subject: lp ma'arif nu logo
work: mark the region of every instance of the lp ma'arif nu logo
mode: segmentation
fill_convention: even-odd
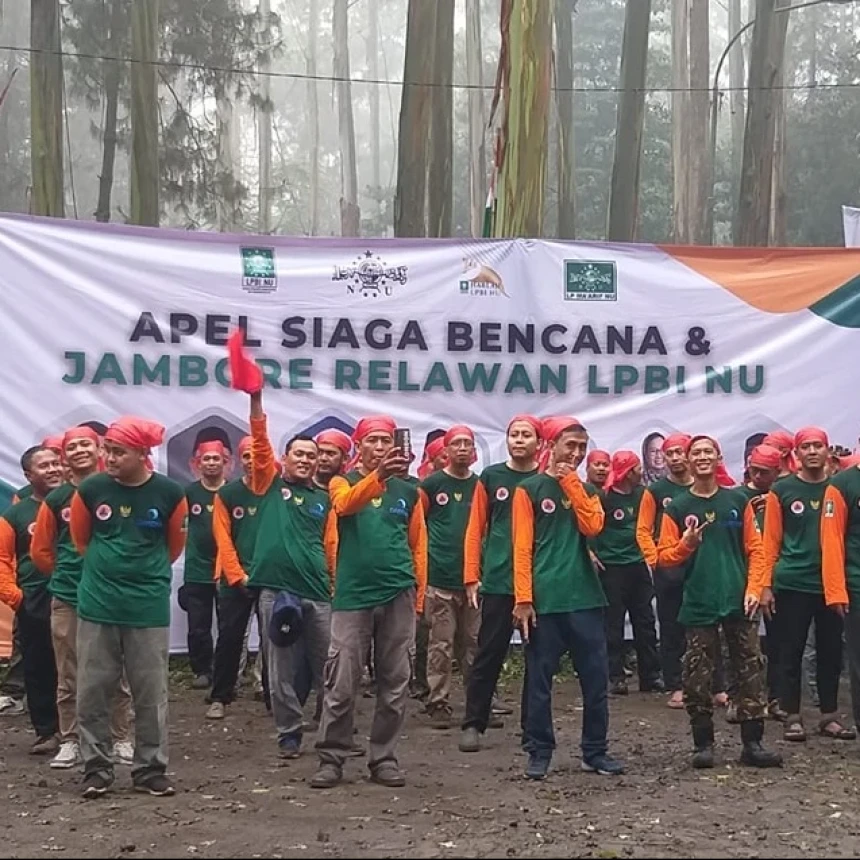
[[[242,287],[247,293],[261,294],[274,293],[277,289],[277,275],[274,248],[248,247],[241,247],[242,273]]]
[[[565,260],[564,299],[568,301],[617,301],[617,275],[615,262],[609,261],[593,261]]]

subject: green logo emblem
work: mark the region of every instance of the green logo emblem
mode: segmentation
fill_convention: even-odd
[[[570,301],[617,301],[617,275],[615,262],[565,260],[564,299]]]
[[[275,252],[273,248],[243,247],[241,251],[242,269],[242,285],[245,292],[260,294],[271,293],[277,291],[277,277],[275,259]]]

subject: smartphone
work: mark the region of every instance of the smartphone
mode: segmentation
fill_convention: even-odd
[[[409,461],[412,455],[411,432],[409,428],[396,428],[393,435],[394,441],[394,447],[400,449],[402,455]]]

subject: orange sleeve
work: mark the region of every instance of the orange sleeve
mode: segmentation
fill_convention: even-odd
[[[268,436],[266,415],[259,418],[250,417],[250,422],[252,441],[251,449],[252,453],[252,460],[251,473],[249,479],[249,488],[253,494],[262,496],[267,492],[279,471],[275,461],[275,455]]]
[[[464,539],[464,585],[479,583],[481,578],[481,560],[483,541],[486,531],[488,520],[488,497],[483,482],[479,481],[475,487],[467,526]]]
[[[750,501],[744,510],[743,523],[744,548],[748,561],[748,572],[746,593],[759,600],[764,583],[765,567],[764,554],[762,538],[755,519],[755,509]]]
[[[408,540],[412,552],[417,591],[416,598],[416,610],[420,615],[423,611],[428,578],[428,538],[423,506],[418,503],[413,509],[409,524]]]
[[[214,502],[213,521],[213,533],[217,548],[216,576],[223,576],[229,586],[233,587],[241,584],[245,581],[247,574],[240,562],[232,537],[231,521],[229,512],[220,496],[216,494]]]
[[[826,605],[849,604],[845,566],[845,539],[848,517],[847,503],[842,493],[832,485],[827,487],[824,497],[824,506],[820,528],[822,552],[822,575]]]
[[[331,582],[331,591],[333,595],[336,570],[338,545],[338,538],[337,517],[333,510],[330,510],[325,525],[323,542],[326,560]]]
[[[641,498],[636,523],[636,538],[638,546],[644,557],[647,564],[653,568],[656,567],[658,558],[657,547],[654,540],[657,507],[654,495],[646,488]]]
[[[422,506],[425,517],[425,519],[430,507],[430,502],[429,498],[427,494],[423,488],[419,488],[418,491],[420,504]]]
[[[385,491],[385,485],[375,471],[370,473],[353,486],[343,476],[335,476],[330,480],[329,491],[333,510],[337,516],[348,516],[356,513],[369,503],[372,499],[382,495]]]
[[[658,565],[665,567],[677,566],[683,563],[692,555],[693,551],[684,544],[680,530],[672,518],[664,515],[661,522],[661,528],[657,550],[658,558]]]
[[[16,536],[13,526],[4,518],[0,518],[0,601],[15,611],[17,611],[23,599],[23,593],[17,584],[16,563]]]
[[[534,534],[534,513],[531,501],[524,489],[515,488],[512,506],[512,528],[515,604],[533,604],[533,556]]]
[[[79,554],[84,555],[92,533],[92,522],[90,512],[77,492],[72,497],[70,508],[70,518],[69,527],[72,540]]]
[[[57,536],[56,519],[54,514],[46,502],[41,503],[35,523],[34,530],[31,540],[30,551],[31,558],[36,568],[47,577],[54,571],[56,556],[55,551]]]
[[[774,568],[778,560],[782,548],[783,534],[783,527],[782,506],[779,497],[771,491],[767,494],[765,511],[763,540],[764,558],[764,567],[761,584],[763,586],[772,586]]]
[[[591,496],[586,492],[579,477],[574,471],[560,480],[560,486],[572,505],[577,521],[580,532],[586,537],[597,537],[604,527],[605,513],[600,499],[597,495]]]
[[[188,508],[187,499],[183,496],[182,500],[178,504],[169,518],[167,530],[167,539],[168,547],[171,563],[175,562],[182,553],[185,547],[187,531],[187,526]]]

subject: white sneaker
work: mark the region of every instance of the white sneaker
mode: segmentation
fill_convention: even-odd
[[[0,697],[0,715],[7,716],[17,716],[25,713],[25,707],[23,699],[17,699],[10,696],[4,695]]]
[[[69,769],[81,763],[81,757],[79,745],[77,741],[67,741],[62,743],[55,757],[49,763],[49,767],[57,769]]]
[[[123,766],[132,766],[134,757],[134,745],[128,741],[115,742],[113,756],[115,764]]]

